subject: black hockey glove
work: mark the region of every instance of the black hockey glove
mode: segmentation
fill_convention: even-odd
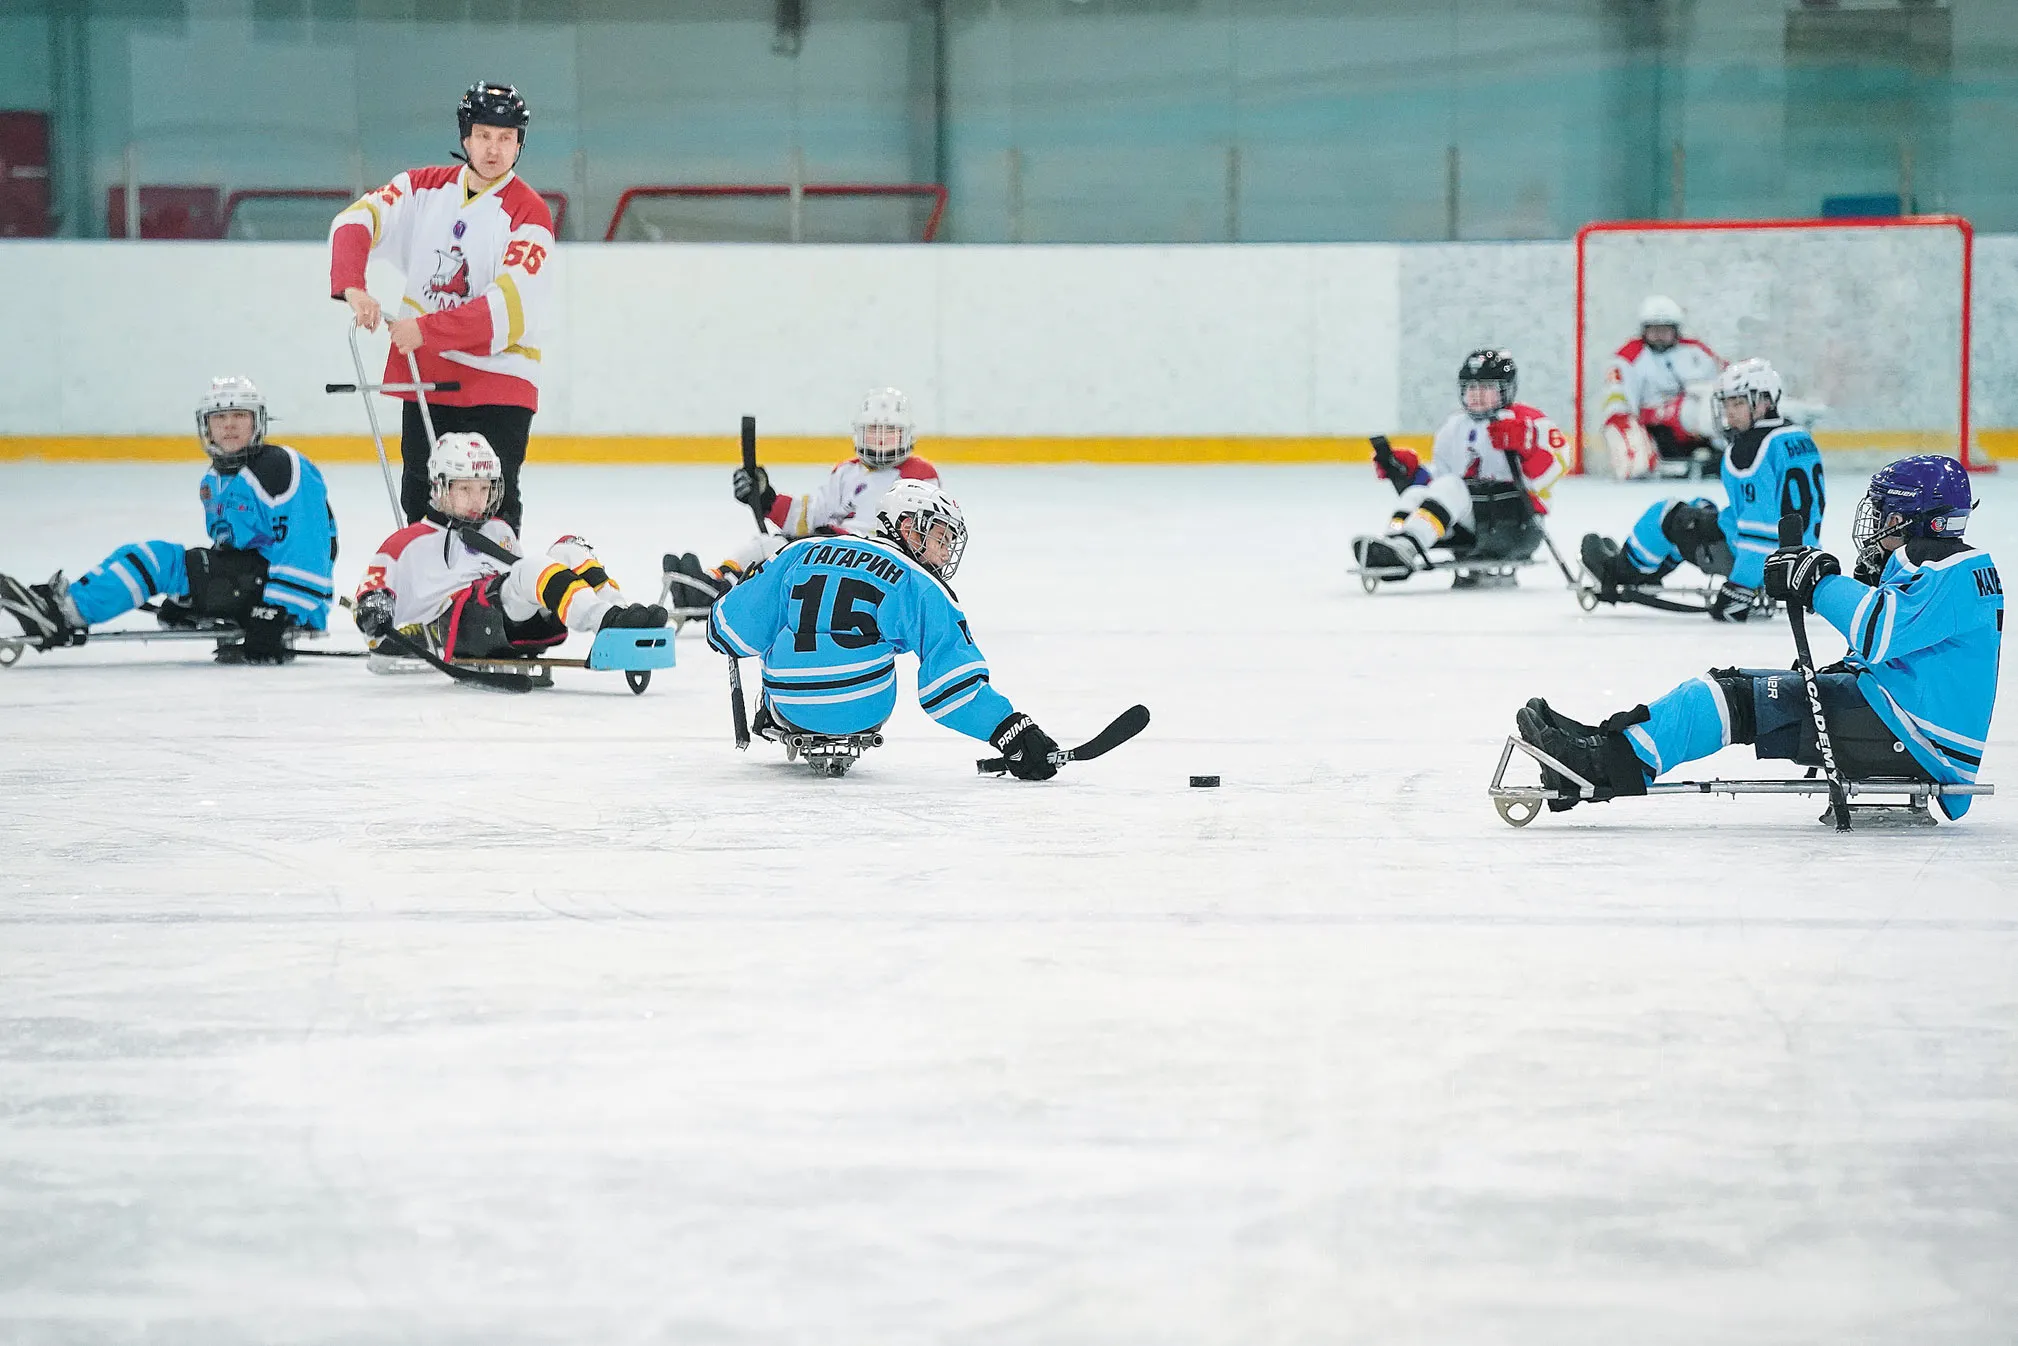
[[[766,469],[759,464],[753,469],[742,467],[735,468],[732,480],[734,498],[740,503],[757,508],[765,514],[769,513],[777,497],[777,493],[771,486]]]
[[[1708,605],[1708,613],[1712,619],[1721,622],[1746,622],[1753,613],[1758,597],[1758,591],[1752,588],[1725,581],[1711,598]]]
[[[381,638],[394,629],[395,596],[386,589],[374,589],[356,602],[354,610],[355,622],[360,632],[372,641]]]
[[[192,601],[187,596],[177,597],[164,597],[154,612],[160,627],[171,630],[185,630],[194,629],[199,625]]]
[[[1797,604],[1813,612],[1814,593],[1821,580],[1827,576],[1841,574],[1840,562],[1833,555],[1811,547],[1784,547],[1772,552],[1765,565],[1764,588],[1768,596],[1779,601]]]
[[[990,740],[1006,760],[1009,772],[1019,780],[1040,781],[1049,779],[1057,774],[1058,766],[1050,760],[1050,754],[1058,750],[1058,744],[1035,724],[1034,720],[1026,714],[1012,713],[991,733]]]
[[[286,610],[271,604],[262,603],[254,606],[244,624],[245,636],[238,653],[241,661],[250,664],[284,664],[296,657],[285,641],[285,635],[292,622]]]

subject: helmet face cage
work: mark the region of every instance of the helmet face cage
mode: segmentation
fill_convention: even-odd
[[[504,488],[499,461],[494,451],[481,436],[444,434],[438,440],[429,461],[430,484],[430,506],[445,517],[466,522],[479,522],[495,515],[503,500]],[[487,481],[488,489],[482,512],[474,518],[454,513],[449,509],[448,494],[451,483],[467,480]]]
[[[904,394],[895,388],[882,388],[869,392],[852,421],[852,437],[857,456],[872,468],[894,467],[910,456],[915,442],[915,425]]]
[[[1751,411],[1753,425],[1776,416],[1783,387],[1780,377],[1768,362],[1755,357],[1729,365],[1719,376],[1714,387],[1712,399],[1712,416],[1718,428],[1726,433],[1731,431],[1725,408],[1726,399],[1744,398]]]
[[[216,466],[226,470],[234,470],[244,465],[263,447],[267,428],[267,416],[264,400],[249,380],[240,378],[214,379],[211,389],[200,401],[195,413],[195,423],[200,444]],[[253,415],[253,434],[245,448],[229,451],[219,448],[210,437],[210,419],[213,414],[231,411],[247,411]]]
[[[893,517],[884,514],[885,535],[915,561],[931,570],[942,579],[950,579],[960,565],[968,539],[967,527],[961,517],[940,509],[921,505],[909,508]],[[925,560],[922,544],[929,540],[934,526],[943,526],[947,531],[947,559],[936,565]],[[921,545],[915,549],[904,537],[902,527],[908,521],[917,533]]]
[[[1513,405],[1517,389],[1517,369],[1510,355],[1501,350],[1481,349],[1472,353],[1461,366],[1458,377],[1458,388],[1461,404],[1468,415],[1477,420],[1487,420]],[[1474,386],[1492,387],[1497,393],[1497,406],[1483,411],[1474,410],[1466,399],[1467,390]]]

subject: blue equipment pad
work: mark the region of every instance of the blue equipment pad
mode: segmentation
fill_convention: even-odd
[[[664,669],[675,667],[675,648],[674,631],[669,628],[615,628],[599,631],[585,661],[590,670],[614,670],[631,671]]]

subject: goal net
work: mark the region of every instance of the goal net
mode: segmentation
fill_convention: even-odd
[[[1980,466],[1969,440],[1969,360],[1972,229],[1958,216],[1926,216],[1895,219],[1701,222],[1613,222],[1590,224],[1577,234],[1576,397],[1579,411],[1576,470],[1609,471],[1599,415],[1607,359],[1636,334],[1641,300],[1656,293],[1678,301],[1686,315],[1685,333],[1704,342],[1726,361],[1763,356],[1781,373],[1788,398],[1826,406],[1813,424],[1819,445],[1890,456],[1941,451]]]
[[[932,184],[806,184],[796,191],[787,184],[672,184],[631,187],[622,194],[605,236],[606,241],[699,242],[909,243],[933,241],[945,206],[946,188]]]

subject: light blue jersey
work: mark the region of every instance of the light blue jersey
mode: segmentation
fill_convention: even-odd
[[[1753,590],[1762,586],[1765,559],[1778,547],[1778,519],[1789,511],[1802,514],[1807,522],[1803,540],[1806,545],[1818,545],[1825,504],[1824,474],[1817,447],[1805,427],[1774,422],[1738,434],[1724,458],[1720,474],[1729,502],[1717,512],[1717,524],[1731,553],[1729,583]],[[1671,532],[1669,514],[1681,502],[1669,500],[1650,506],[1636,523],[1623,549],[1628,562],[1645,574],[1659,573],[1685,559],[1704,566],[1705,558],[1685,555]],[[1697,502],[1707,513],[1712,501]]]
[[[313,463],[294,449],[266,444],[242,468],[222,473],[214,465],[202,478],[199,493],[212,546],[259,552],[269,563],[263,599],[288,611],[300,627],[324,630],[333,596],[333,565],[338,537],[323,478]],[[166,540],[124,544],[89,572],[71,583],[69,592],[87,626],[101,623],[158,596],[180,598],[188,594],[189,583],[183,546]]]
[[[1817,546],[1825,505],[1825,483],[1819,452],[1806,427],[1783,424],[1769,427],[1754,445],[1751,431],[1739,434],[1724,457],[1720,474],[1729,502],[1719,513],[1719,522],[1734,554],[1730,582],[1755,590],[1762,585],[1765,559],[1778,547],[1778,520],[1788,512],[1800,513],[1806,522],[1802,545]]]
[[[1814,610],[1843,634],[1850,647],[1844,665],[1856,673],[1859,691],[1918,762],[1940,783],[1970,783],[1976,779],[1992,716],[1998,678],[2004,606],[2000,577],[1990,555],[1953,540],[1914,540],[1891,554],[1875,588],[1841,574],[1823,579],[1815,591]],[[1940,801],[1951,819],[1968,809],[1968,795]]]
[[[895,707],[897,653],[917,655],[919,704],[937,721],[983,742],[1014,712],[1008,700],[992,688],[988,666],[950,589],[929,571],[884,539],[814,537],[791,543],[720,598],[710,613],[709,643],[722,654],[762,659],[764,699],[778,719],[809,733],[843,735],[867,732],[881,725]]]

